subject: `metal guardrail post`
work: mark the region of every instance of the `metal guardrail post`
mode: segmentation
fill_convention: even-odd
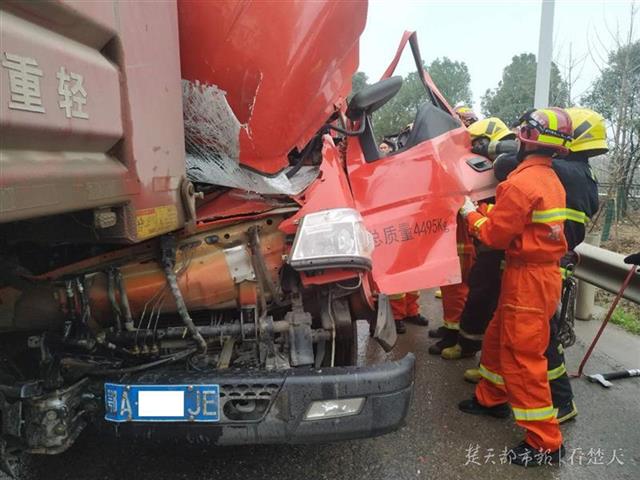
[[[580,320],[591,320],[595,299],[596,287],[582,279],[577,273],[578,268],[583,269],[584,265],[579,265],[584,261],[581,255],[579,264],[576,268],[576,277],[579,278],[576,297],[576,304],[575,317]],[[599,247],[601,239],[600,233],[589,233],[586,236],[584,241],[576,249],[585,244],[593,245]]]
[[[624,256],[583,242],[576,248],[576,252],[579,256],[579,261],[575,271],[575,276],[580,280],[576,312],[576,318],[585,319],[590,318],[593,305],[593,294],[589,288],[584,294],[585,287],[597,287],[612,293],[618,293],[625,279],[629,273],[631,266],[623,262]],[[640,304],[640,273],[636,272],[632,278],[622,297],[633,302]],[[582,288],[583,292],[582,299],[580,296]]]

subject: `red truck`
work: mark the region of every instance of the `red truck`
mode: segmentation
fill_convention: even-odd
[[[358,63],[358,42],[366,21],[365,2],[117,2],[63,1],[43,2],[4,1],[0,6],[1,21],[0,336],[0,464],[8,471],[7,457],[18,452],[57,454],[69,448],[90,421],[118,435],[139,435],[147,439],[184,434],[186,440],[225,444],[328,441],[377,435],[399,428],[407,412],[413,385],[414,356],[375,365],[357,364],[356,320],[368,320],[372,335],[388,350],[395,344],[395,329],[386,295],[460,281],[455,235],[456,213],[464,194],[487,198],[494,186],[490,162],[471,154],[469,136],[423,68],[415,34],[407,33],[383,78],[346,101]],[[378,150],[371,114],[394,96],[403,82],[393,72],[405,45],[409,42],[425,91],[425,103],[418,108],[412,130],[399,150],[384,158]]]

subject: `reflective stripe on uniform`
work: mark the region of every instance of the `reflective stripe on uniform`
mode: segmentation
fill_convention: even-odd
[[[532,223],[549,223],[558,222],[566,220],[567,216],[566,208],[553,208],[555,209],[543,210],[534,210],[532,214]]]
[[[490,212],[495,206],[496,205],[492,203],[488,203],[490,204],[487,204],[487,212]]]
[[[406,294],[405,293],[402,293],[398,294],[392,294],[387,297],[391,300],[400,300],[404,298],[405,298]]]
[[[473,334],[466,332],[461,328],[459,330],[459,334],[463,337],[469,339],[469,340],[482,341],[484,336],[483,334]]]
[[[503,377],[496,373],[489,370],[482,364],[479,365],[479,371],[480,375],[488,381],[496,385],[504,385],[504,381]]]
[[[448,329],[453,330],[459,330],[459,323],[450,322],[445,320],[443,322],[443,326]]]
[[[482,217],[475,222],[473,226],[477,229],[489,219],[486,217]]]
[[[526,421],[544,421],[556,417],[558,411],[553,406],[549,406],[540,408],[527,409],[523,408],[517,408],[512,406],[512,410],[514,414],[515,420]]]
[[[584,212],[577,210],[569,208],[566,208],[567,214],[567,215],[566,219],[572,221],[579,223],[586,223],[588,219],[588,217]]]
[[[532,223],[552,223],[567,220],[585,224],[588,218],[586,214],[578,210],[567,208],[553,208],[555,209],[543,210],[534,210],[532,214]]]
[[[548,371],[547,374],[549,382],[550,381],[555,380],[563,376],[567,371],[565,366],[563,362],[560,366]]]
[[[562,279],[566,279],[571,278],[574,276],[574,271],[573,269],[569,269],[562,267],[560,267],[560,271]]]

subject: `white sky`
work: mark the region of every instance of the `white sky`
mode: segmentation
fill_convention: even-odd
[[[366,28],[360,42],[360,70],[366,72],[372,82],[377,80],[386,68],[394,55],[404,30],[417,30],[423,60],[427,63],[438,57],[447,56],[453,60],[464,61],[469,68],[475,110],[480,114],[480,98],[487,88],[495,88],[501,78],[504,67],[510,63],[513,56],[525,52],[538,53],[541,0],[482,1],[440,0],[370,0]],[[610,32],[620,31],[622,35],[627,33],[630,22],[630,9],[633,0],[556,0],[554,20],[554,59],[558,64],[562,73],[566,75],[570,45],[574,61],[585,59],[574,67],[573,77],[579,76],[572,89],[572,97],[576,98],[586,91],[599,72],[598,65],[603,66],[607,50],[612,48],[615,43]],[[396,72],[403,75],[415,69],[408,45]],[[640,37],[640,11],[635,18],[635,39]],[[638,0],[635,9],[640,10],[640,4]]]

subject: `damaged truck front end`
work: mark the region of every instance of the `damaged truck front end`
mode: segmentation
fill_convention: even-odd
[[[387,352],[393,348],[397,335],[386,294],[453,283],[460,279],[455,240],[455,216],[463,195],[487,191],[490,175],[470,153],[469,137],[418,62],[429,101],[417,112],[415,133],[401,151],[384,159],[372,147],[371,114],[398,91],[400,80],[389,75],[345,104],[358,61],[358,41],[366,19],[366,4],[329,2],[278,4],[248,1],[239,2],[113,3],[109,9],[76,2],[3,3],[3,45],[34,62],[66,62],[78,71],[109,70],[102,87],[120,109],[103,110],[87,100],[85,115],[64,118],[52,85],[43,84],[43,112],[2,107],[3,144],[2,213],[0,225],[0,466],[9,471],[8,455],[19,452],[54,454],[67,450],[90,422],[115,435],[136,435],[149,439],[168,437],[212,444],[293,443],[358,438],[386,433],[400,427],[408,411],[413,385],[414,355],[373,365],[362,362],[363,330],[375,337]],[[66,22],[49,23],[39,8]],[[49,44],[67,45],[47,55]],[[120,114],[117,129],[108,117]]]

